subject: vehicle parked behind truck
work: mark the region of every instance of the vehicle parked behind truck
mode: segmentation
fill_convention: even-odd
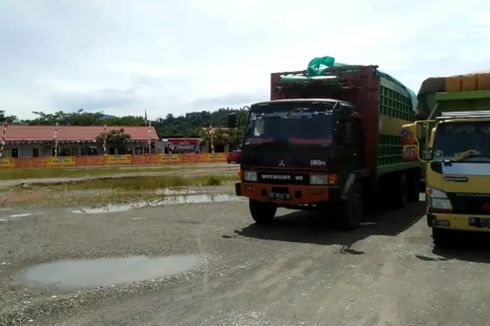
[[[428,78],[422,85],[419,95],[419,120],[403,127],[402,138],[404,145],[404,157],[408,160],[420,159],[426,166],[426,188],[427,220],[428,226],[432,228],[433,239],[436,244],[448,244],[452,241],[450,235],[454,231],[490,232],[490,73],[486,73],[442,78]]]
[[[417,182],[420,171],[419,162],[405,162],[402,157],[402,146],[399,134],[402,125],[415,119],[414,103],[410,91],[402,84],[390,76],[381,72],[373,65],[330,65],[314,76],[305,71],[271,73],[271,100],[253,104],[250,108],[244,136],[240,163],[242,180],[236,184],[236,194],[249,198],[249,209],[254,220],[260,224],[272,221],[278,207],[297,209],[320,209],[330,207],[336,208],[333,214],[344,228],[351,229],[358,227],[363,215],[363,205],[382,193],[385,201],[401,207],[409,200],[418,200]]]

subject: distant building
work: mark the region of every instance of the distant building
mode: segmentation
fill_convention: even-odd
[[[107,140],[105,145],[107,154],[146,154],[151,147],[151,153],[155,153],[155,145],[158,144],[158,137],[154,128],[146,126],[138,127],[128,126],[36,126],[11,125],[7,126],[0,126],[0,135],[3,135],[5,143],[3,150],[3,157],[35,157],[54,156],[56,151],[58,156],[70,156],[99,155],[104,154],[104,133],[107,134],[114,130],[129,135],[128,139],[118,143],[111,142]]]

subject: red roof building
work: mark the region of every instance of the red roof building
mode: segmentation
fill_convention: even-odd
[[[107,153],[108,154],[141,154],[148,153],[148,148],[154,148],[155,143],[159,140],[158,136],[154,127],[142,126],[140,127],[128,126],[37,126],[10,125],[6,126],[0,126],[0,134],[2,137],[3,149],[2,153],[4,157],[30,157],[60,155],[95,155]],[[107,134],[114,130],[130,136],[122,143],[115,144],[106,140],[104,147],[104,134]]]

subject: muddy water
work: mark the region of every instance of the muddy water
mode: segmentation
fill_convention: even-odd
[[[124,258],[110,258],[87,260],[70,260],[41,264],[30,268],[23,273],[22,278],[27,281],[42,285],[53,285],[65,288],[91,288],[149,280],[165,277],[190,271],[196,268],[204,262],[204,258],[200,256],[191,256],[176,256],[156,257],[136,256]]]
[[[118,212],[129,211],[127,210],[151,206],[158,206],[175,205],[204,203],[223,202],[230,202],[244,200],[236,195],[222,194],[199,193],[191,190],[176,191],[174,190],[164,190],[158,193],[164,196],[161,200],[135,202],[126,204],[110,204],[104,207],[90,208],[83,208],[75,210],[72,210],[72,213],[83,214],[94,214]]]
[[[107,206],[94,208],[83,208],[75,210],[72,210],[73,213],[80,214],[96,214],[103,213],[122,212],[127,211],[131,209],[139,208],[149,206],[153,206],[151,202],[133,202],[135,203],[123,204],[108,204]]]

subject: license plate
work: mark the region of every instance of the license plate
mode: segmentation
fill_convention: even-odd
[[[291,198],[290,194],[288,193],[270,193],[270,197],[271,199],[280,200],[290,200]]]
[[[469,224],[470,226],[479,227],[485,227],[490,228],[490,218],[471,217],[469,219]]]

